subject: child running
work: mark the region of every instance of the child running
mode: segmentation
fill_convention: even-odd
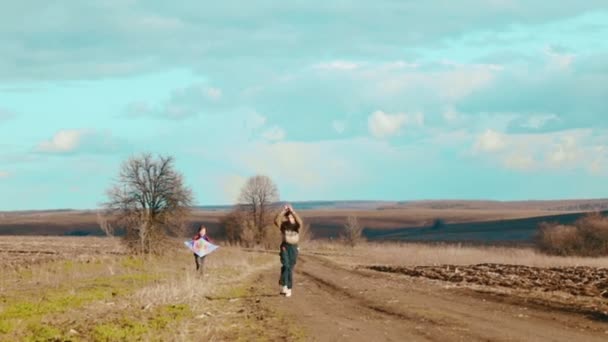
[[[199,228],[198,233],[193,237],[193,241],[198,241],[199,239],[203,239],[208,242],[212,243],[211,239],[207,236],[206,229],[206,228],[203,224]],[[198,273],[202,275],[204,272],[204,262],[207,255],[201,257],[194,253],[194,256],[196,265],[196,269]]]

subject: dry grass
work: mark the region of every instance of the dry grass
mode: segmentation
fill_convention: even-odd
[[[251,275],[269,267],[274,261],[267,255],[255,253],[247,253],[237,248],[222,248],[207,258],[205,266],[205,273],[202,277],[194,272],[194,262],[191,254],[186,255],[172,256],[182,265],[187,265],[179,277],[172,278],[160,283],[141,289],[132,297],[143,305],[150,306],[172,304],[190,303],[203,300],[210,296],[214,296],[231,288],[234,284],[238,284]],[[151,269],[150,274],[167,273],[160,269]]]
[[[433,245],[410,243],[368,243],[359,245],[352,249],[339,244],[320,241],[314,241],[302,251],[328,257],[332,260],[349,264],[378,264],[400,266],[468,265],[472,265],[484,263],[492,263],[541,267],[576,266],[605,267],[608,263],[608,257],[596,258],[567,256],[569,257],[545,255],[531,248],[489,247],[477,247],[448,244],[442,245]]]
[[[222,325],[222,317],[214,313],[217,323],[208,327],[199,317],[209,312],[221,312],[226,302],[212,302],[208,298],[216,296],[236,296],[245,279],[259,270],[276,265],[277,259],[271,254],[249,253],[238,248],[222,247],[207,258],[205,276],[196,276],[193,257],[180,240],[175,242],[175,251],[162,257],[139,258],[123,255],[121,245],[114,238],[46,238],[0,237],[0,252],[9,259],[0,261],[2,272],[0,279],[0,341],[24,340],[38,338],[46,339],[75,337],[79,340],[182,340],[194,340],[214,336],[219,339],[224,332],[213,327]],[[36,255],[40,251],[55,253]]]

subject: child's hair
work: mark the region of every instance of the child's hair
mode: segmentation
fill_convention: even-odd
[[[203,224],[202,223],[199,227],[198,232],[200,233],[204,228],[206,231],[206,226]]]

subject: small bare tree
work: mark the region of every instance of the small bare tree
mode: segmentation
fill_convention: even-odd
[[[242,189],[238,200],[240,209],[245,212],[248,219],[252,221],[256,236],[256,242],[259,244],[264,237],[264,228],[272,222],[272,212],[270,209],[271,205],[279,200],[279,192],[276,185],[268,176],[262,175],[256,175],[248,179]]]
[[[174,167],[174,158],[161,156],[155,160],[149,153],[136,157],[132,157],[122,164],[117,182],[108,191],[109,200],[105,205],[109,214],[115,216],[115,226],[124,230],[124,239],[130,250],[145,254],[162,252],[162,244],[168,235],[176,235],[182,233],[193,201],[192,191],[184,185],[182,176]]]
[[[344,242],[352,247],[359,243],[363,240],[362,232],[363,228],[359,223],[357,216],[349,216],[344,226],[344,229],[342,234],[342,238]]]
[[[114,235],[114,226],[110,223],[108,219],[99,212],[97,212],[97,222],[99,225],[102,231],[109,237],[113,237]]]

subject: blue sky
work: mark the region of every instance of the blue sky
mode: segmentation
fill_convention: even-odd
[[[200,205],[233,203],[245,178],[261,172],[274,178],[284,200],[362,199],[375,200],[448,199],[535,199],[596,198],[608,196],[608,39],[608,2],[563,0],[558,7],[553,1],[498,0],[349,2],[345,1],[240,1],[207,2],[187,0],[174,4],[158,0],[59,1],[40,5],[39,1],[27,0],[2,5],[0,12],[0,195],[0,210],[68,208],[96,208],[103,200],[122,162],[132,154],[147,152],[173,155]]]

